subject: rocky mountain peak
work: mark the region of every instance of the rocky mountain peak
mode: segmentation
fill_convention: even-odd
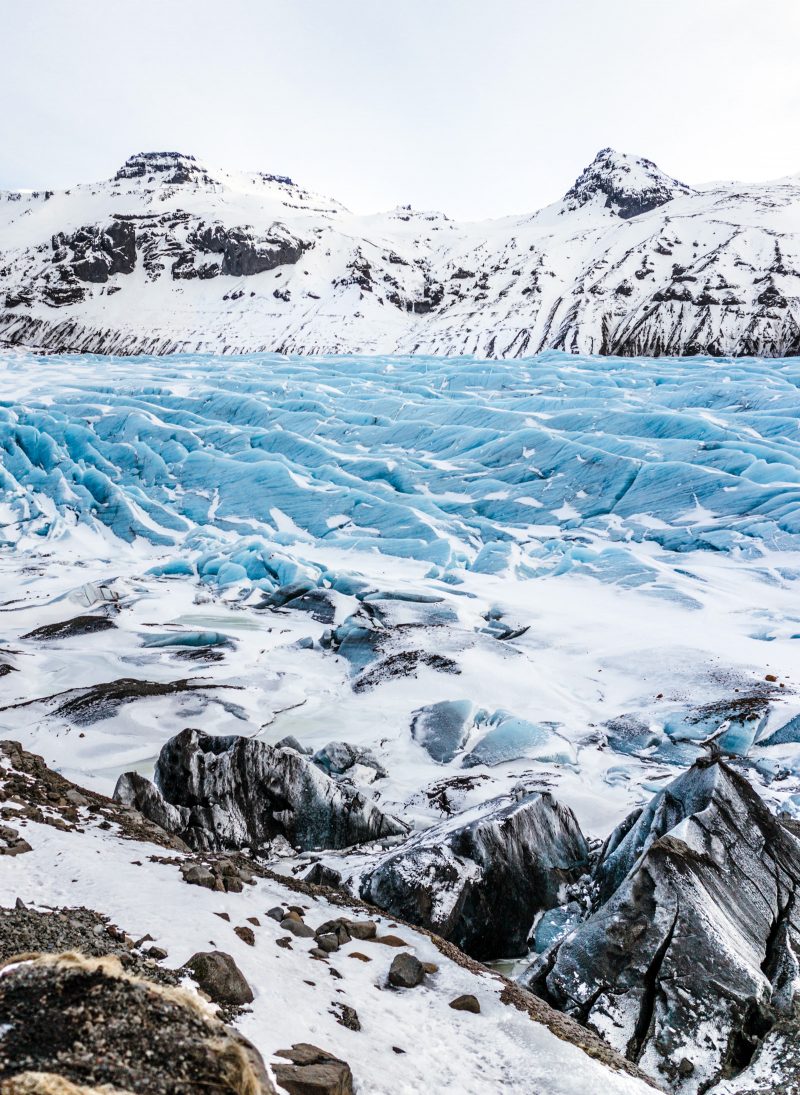
[[[210,183],[214,181],[203,165],[199,163],[194,156],[178,152],[139,152],[129,157],[114,176],[114,181],[130,179],[140,179],[151,182],[176,184],[195,183]]]
[[[604,205],[621,218],[628,219],[667,203],[677,196],[692,193],[689,186],[665,174],[650,160],[621,153],[607,147],[598,152],[594,160],[584,170],[563,199],[567,209],[575,210],[599,197],[604,198]]]

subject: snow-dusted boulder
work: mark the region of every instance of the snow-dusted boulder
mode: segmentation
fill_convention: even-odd
[[[384,859],[362,880],[360,896],[392,914],[432,929],[478,959],[523,954],[536,913],[559,905],[563,886],[578,879],[587,864],[587,846],[571,809],[556,802],[549,793],[534,793],[509,804],[494,802],[417,834]]]
[[[592,916],[536,960],[522,981],[556,1006],[580,1018],[656,1077],[667,1078],[673,1091],[692,1093],[703,1091],[721,1075],[730,1076],[747,1066],[762,1036],[780,1019],[791,1017],[796,1007],[800,921],[795,897],[800,876],[800,843],[768,809],[746,780],[721,761],[705,760],[694,765],[620,826],[608,840],[596,872],[600,904]]]
[[[279,836],[295,847],[339,849],[382,837],[406,833],[405,825],[385,813],[346,783],[337,783],[306,758],[290,748],[278,748],[243,736],[213,737],[188,728],[164,743],[155,770],[156,789],[146,795],[138,792],[136,807],[156,821],[165,817],[164,802],[178,812],[182,823],[178,834],[193,848],[208,850],[260,849]]]

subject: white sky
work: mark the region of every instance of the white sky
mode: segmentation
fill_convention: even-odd
[[[176,149],[221,166],[289,174],[297,181],[365,213],[407,203],[464,218],[530,211],[560,196],[601,146],[648,156],[667,172],[692,183],[732,177],[753,182],[800,171],[800,0],[0,0],[3,18],[0,72],[0,188],[60,186],[107,177],[134,151]]]

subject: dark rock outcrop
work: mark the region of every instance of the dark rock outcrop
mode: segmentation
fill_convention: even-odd
[[[113,220],[110,224],[81,227],[71,234],[59,233],[52,238],[53,262],[64,262],[78,280],[91,283],[105,283],[113,274],[129,274],[133,272],[136,262],[136,238],[134,226],[129,221]]]
[[[524,954],[535,914],[559,904],[562,885],[576,881],[587,866],[588,849],[572,811],[556,802],[549,793],[534,793],[508,805],[489,804],[465,818],[459,817],[413,836],[396,851],[387,856],[362,880],[361,897],[410,923],[426,926],[478,959]]]
[[[68,1091],[72,1083],[84,1090],[104,1084],[115,1090],[163,1095],[228,1095],[232,1091],[246,1091],[256,1095],[275,1092],[258,1051],[244,1038],[201,1009],[184,992],[125,975],[115,958],[87,959],[73,954],[24,962],[5,972],[0,980],[0,1071],[5,1083],[17,1082],[19,1091]],[[24,1087],[37,1074],[48,1074],[49,1085]]]
[[[734,1076],[748,1065],[761,1039],[778,1021],[794,1015],[800,946],[800,917],[796,897],[800,873],[800,842],[768,809],[746,780],[720,760],[700,761],[658,794],[645,809],[630,816],[608,839],[595,873],[599,905],[589,919],[555,943],[529,970],[522,981],[552,1004],[589,1024],[629,1057],[682,1092],[704,1092],[717,1078]]]
[[[202,225],[188,235],[188,242],[202,252],[222,255],[221,274],[237,277],[253,275],[298,262],[308,244],[292,235],[284,225],[275,222],[266,234],[257,234],[251,226],[237,226],[226,228],[222,224]]]
[[[342,848],[387,836],[406,833],[406,826],[385,814],[352,787],[334,780],[293,749],[281,749],[246,737],[213,737],[189,728],[164,743],[156,766],[155,781],[162,798],[135,786],[137,808],[148,817],[148,810],[164,818],[164,802],[180,813],[180,835],[192,848],[217,851],[246,848],[257,852],[279,835],[299,848]],[[119,796],[128,795],[137,781],[127,774],[120,779]]]

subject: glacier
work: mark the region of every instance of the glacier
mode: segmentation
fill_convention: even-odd
[[[800,703],[793,684],[800,633],[800,359],[590,357],[552,351],[513,362],[465,357],[217,355],[123,358],[8,351],[0,359],[0,662],[3,666],[0,729],[80,779],[108,792],[125,766],[149,775],[164,740],[199,718],[205,733],[248,733],[272,744],[290,734],[315,751],[336,739],[373,751],[389,775],[378,783],[383,806],[413,819],[437,817],[437,780],[458,778],[467,805],[478,805],[520,780],[531,789],[555,788],[590,832],[602,833],[702,752],[702,740],[716,732],[769,802],[800,815]],[[214,692],[196,689],[127,702],[77,737],[55,696],[137,676],[164,683],[189,676],[213,682]],[[109,614],[117,632],[43,641],[29,633],[88,609]],[[460,714],[441,749],[413,729],[420,712],[439,704]]]

